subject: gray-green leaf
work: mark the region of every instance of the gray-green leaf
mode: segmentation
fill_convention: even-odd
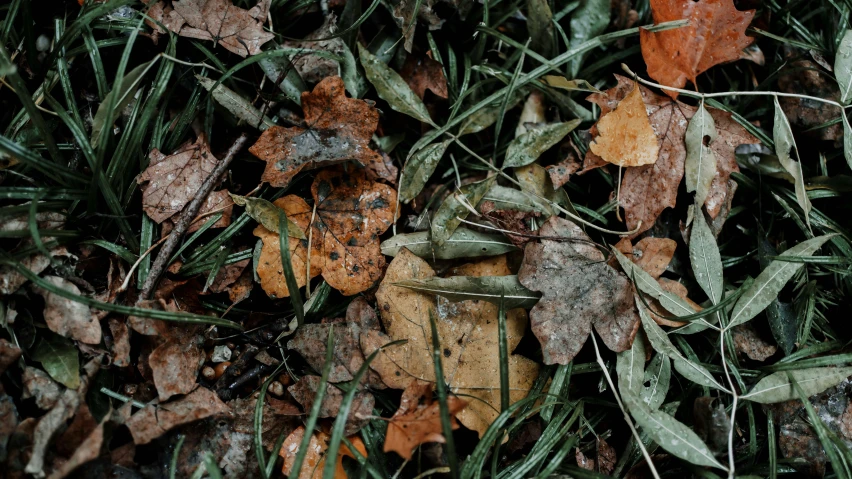
[[[244,206],[248,215],[269,230],[276,233],[280,230],[279,223],[279,212],[283,210],[269,201],[259,198],[254,198],[237,195],[229,193],[234,203],[240,206]],[[299,226],[294,223],[288,218],[287,223],[288,236],[299,239],[306,239],[304,232]]]
[[[780,371],[769,375],[760,380],[746,395],[741,396],[741,398],[764,404],[778,403],[798,399],[798,395],[788,377],[789,373],[803,390],[807,397],[816,394],[838,384],[848,377],[852,375],[852,367],[823,367],[821,368],[809,368],[792,371]]]
[[[406,248],[416,255],[428,259],[449,259],[492,256],[506,253],[517,249],[503,234],[490,234],[464,228],[457,228],[451,237],[441,246],[436,246],[431,242],[428,231],[396,235],[381,244],[382,254],[395,257],[402,248]]]
[[[267,56],[257,61],[260,67],[268,78],[284,93],[287,98],[301,106],[301,94],[308,89],[295,68],[291,68],[291,61],[281,56]]]
[[[696,312],[688,303],[678,296],[663,289],[658,282],[646,272],[637,266],[620,252],[614,248],[611,250],[628,277],[635,281],[635,286],[641,291],[659,300],[661,305],[668,311],[677,316],[685,316],[693,314]]]
[[[790,124],[778,101],[776,96],[774,100],[775,108],[774,116],[773,139],[775,144],[776,152],[779,161],[785,169],[794,179],[794,185],[797,202],[804,212],[806,223],[809,223],[809,214],[812,207],[805,188],[804,180],[801,162],[792,158],[791,151],[795,149],[798,157],[798,153]]]
[[[79,361],[78,352],[72,341],[59,335],[50,333],[39,341],[33,351],[32,355],[35,360],[41,362],[45,370],[53,379],[69,388],[74,389],[78,388],[80,384]]]
[[[844,135],[843,139],[844,155],[845,158],[849,167],[852,168],[852,127],[844,110],[841,114],[843,125]]]
[[[107,120],[111,115],[114,120],[118,115],[113,115],[113,112],[119,112],[123,110],[135,95],[145,74],[151,69],[159,57],[157,57],[152,60],[138,66],[124,75],[120,84],[114,87],[104,98],[95,114],[92,123],[92,129],[91,144],[92,148],[96,149],[102,140],[103,131],[111,129],[113,125],[106,125]]]
[[[343,42],[342,49],[343,62],[340,63],[341,75],[346,89],[353,98],[362,98],[366,93],[368,86],[363,74],[359,69],[358,63],[351,50]]]
[[[834,66],[834,70],[841,92],[841,97],[840,101],[845,105],[852,101],[852,30],[846,30],[837,50]]]
[[[619,392],[623,395],[629,395],[630,398],[639,398],[642,392],[644,377],[644,367],[646,355],[643,341],[638,339],[633,341],[630,349],[617,353],[616,371],[618,379]]]
[[[376,89],[377,95],[387,102],[392,109],[428,124],[433,124],[428,112],[422,101],[411,89],[401,76],[377,58],[366,48],[359,44],[358,46],[361,62],[368,80]]]
[[[700,208],[696,208],[690,237],[689,250],[690,261],[697,281],[701,287],[714,304],[720,303],[723,295],[723,278],[721,256],[716,241],[710,229]],[[703,204],[703,200],[695,203],[698,205]]]
[[[247,100],[232,90],[221,84],[216,85],[217,81],[196,74],[196,78],[199,82],[206,90],[210,91],[215,101],[227,110],[237,118],[262,131],[276,124],[256,108]]]
[[[714,120],[702,103],[699,108],[690,120],[686,131],[685,140],[687,153],[684,166],[686,187],[688,192],[695,192],[695,204],[700,205],[704,204],[717,169],[717,161],[715,155],[709,146],[718,136]],[[710,139],[705,143],[705,138]]]
[[[610,22],[611,10],[611,2],[607,0],[581,0],[580,5],[573,13],[570,22],[571,39],[570,42],[572,48],[603,33]],[[571,76],[575,76],[579,71],[587,52],[576,56],[568,64],[568,70]]]
[[[792,276],[803,267],[803,263],[774,260],[769,266],[762,271],[751,285],[737,301],[734,307],[728,329],[748,321],[766,308],[777,296]],[[806,257],[811,255],[834,235],[830,234],[809,239],[785,251],[781,256],[794,257]]]
[[[452,140],[446,140],[446,141],[429,145],[424,148],[419,150],[410,158],[406,161],[401,178],[399,192],[400,198],[403,202],[407,203],[413,199],[420,193],[435,170],[446,150]]]
[[[469,116],[462,124],[459,131],[458,136],[480,132],[494,124],[497,120],[501,110],[501,103],[498,101],[479,110]],[[510,110],[523,100],[524,96],[522,90],[515,90],[509,100],[506,106],[506,111]]]
[[[483,198],[483,201],[490,201],[494,203],[497,210],[515,210],[525,212],[537,212],[549,216],[553,213],[547,204],[539,200],[530,193],[516,189],[495,184],[486,194]]]
[[[579,125],[580,120],[572,120],[572,121],[547,125],[541,128],[534,128],[512,140],[507,149],[503,168],[525,166],[537,160],[540,155],[558,143],[570,132]]]
[[[498,305],[503,304],[506,309],[519,308],[531,308],[539,301],[540,294],[531,291],[522,286],[515,275],[507,276],[486,276],[482,277],[462,276],[454,276],[446,278],[436,277],[422,280],[414,279],[393,283],[396,286],[400,286],[420,292],[442,296],[454,302],[472,300],[482,300]]]
[[[552,21],[553,16],[547,0],[527,0],[527,26],[531,39],[531,48],[548,59],[552,54],[554,46],[554,29]]]
[[[472,208],[476,208],[480,201],[496,180],[496,175],[484,180],[463,186],[458,190],[447,197],[436,212],[431,223],[432,241],[438,246],[443,246],[453,234],[463,219],[467,217]]]
[[[663,354],[656,354],[652,359],[645,370],[644,375],[643,387],[641,393],[641,397],[651,410],[656,410],[661,406],[665,399],[670,385],[671,373],[671,361],[669,357]],[[649,386],[644,386],[645,382]]]

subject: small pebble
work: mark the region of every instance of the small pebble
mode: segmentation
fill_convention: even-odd
[[[217,364],[214,369],[215,373],[215,378],[217,379],[224,374],[225,370],[232,364],[229,362],[224,362]]]
[[[211,361],[214,363],[220,363],[230,361],[232,357],[232,352],[230,348],[226,345],[218,345],[214,347],[213,352],[211,356]]]
[[[281,383],[277,381],[273,381],[270,385],[268,391],[268,392],[274,396],[281,397],[284,393],[284,387]]]
[[[43,34],[36,38],[36,47],[37,51],[41,52],[45,52],[49,50],[50,46],[50,38]]]
[[[216,379],[216,373],[215,371],[212,367],[206,366],[204,368],[203,366],[201,373],[203,377],[207,380],[212,380]]]

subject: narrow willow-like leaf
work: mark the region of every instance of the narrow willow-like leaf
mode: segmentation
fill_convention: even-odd
[[[644,343],[641,339],[634,340],[630,349],[617,353],[616,371],[618,378],[619,391],[623,396],[629,393],[631,398],[637,398],[641,395],[645,373],[644,372],[644,367],[646,355]]]
[[[420,150],[407,160],[403,168],[403,172],[401,178],[399,192],[400,198],[403,202],[407,203],[415,198],[422,190],[434,172],[437,166],[444,154],[448,146],[452,140],[448,140],[443,142],[431,144]]]
[[[268,56],[259,60],[258,64],[265,74],[285,95],[289,99],[297,104],[301,105],[301,93],[307,89],[295,68],[291,68],[289,59],[278,56]]]
[[[411,89],[402,77],[387,65],[377,58],[366,48],[359,43],[358,45],[361,62],[368,80],[376,89],[377,94],[395,110],[425,123],[433,124],[428,112],[422,101]]]
[[[439,295],[453,301],[480,300],[489,302],[499,306],[502,298],[504,308],[511,309],[520,307],[529,309],[539,301],[540,294],[529,290],[522,286],[515,275],[505,276],[486,276],[482,277],[462,276],[456,276],[445,278],[436,277],[427,279],[413,279],[393,283],[395,286],[399,286],[425,293]]]
[[[347,45],[343,43],[342,50],[343,61],[340,65],[341,75],[346,89],[353,98],[362,98],[367,92],[369,85],[365,79],[362,71],[359,70],[357,60]]]
[[[601,91],[585,80],[580,79],[570,80],[562,76],[552,75],[546,75],[542,77],[543,82],[550,87],[562,89],[570,91],[581,91],[593,93],[601,93]]]
[[[834,71],[840,88],[841,94],[840,100],[844,105],[849,104],[852,99],[852,30],[846,30],[837,49],[834,66]]]
[[[506,237],[500,234],[490,234],[464,228],[457,228],[451,237],[441,246],[434,245],[430,240],[428,231],[396,235],[381,244],[382,254],[394,257],[398,254],[401,248],[406,248],[417,256],[428,259],[449,259],[492,256],[518,250]]]
[[[80,385],[79,362],[78,352],[72,341],[57,334],[49,333],[36,344],[32,354],[33,359],[40,362],[52,379],[71,389],[76,389]]]
[[[501,109],[499,101],[498,103],[485,106],[478,109],[467,118],[461,126],[458,136],[480,132],[494,124],[497,120]],[[509,99],[505,109],[507,111],[513,108],[523,99],[524,95],[520,91],[516,90]]]
[[[213,99],[237,118],[244,121],[251,126],[263,131],[276,124],[256,108],[247,100],[232,90],[221,84],[216,85],[217,81],[197,74],[196,78],[199,82],[206,90],[211,92]]]
[[[465,219],[472,209],[476,207],[494,183],[497,177],[493,176],[484,180],[463,186],[446,198],[436,212],[431,223],[432,241],[438,246],[443,246],[461,223],[460,219]]]
[[[685,139],[687,153],[684,166],[686,187],[688,192],[695,192],[695,204],[700,205],[704,204],[717,169],[717,162],[714,152],[710,149],[709,144],[716,140],[718,135],[713,118],[705,108],[702,102],[688,124]]]
[[[483,201],[489,201],[493,202],[496,210],[516,210],[526,212],[537,212],[549,216],[551,213],[550,207],[531,194],[520,190],[499,185],[495,183],[490,190],[483,196]]]
[[[272,232],[278,232],[280,228],[279,225],[279,212],[281,209],[269,201],[259,198],[246,197],[229,193],[234,203],[240,206],[244,206],[246,210],[246,214]],[[307,239],[303,230],[288,218],[287,223],[288,236],[299,239]]]
[[[656,354],[649,363],[645,371],[644,376],[643,386],[640,395],[642,399],[652,411],[658,409],[664,401],[670,385],[671,373],[671,361],[669,357],[663,354]],[[644,384],[649,384],[645,387]]]
[[[113,125],[105,125],[110,112],[109,107],[111,102],[115,111],[119,111],[123,110],[134,96],[141,83],[142,78],[153,66],[159,57],[155,57],[154,59],[138,66],[126,74],[123,78],[120,85],[114,86],[113,90],[105,96],[94,116],[92,123],[91,145],[93,149],[97,149],[102,139],[104,129],[110,129]]]
[[[742,399],[747,399],[751,401],[764,404],[779,403],[798,399],[795,389],[789,379],[789,372],[808,397],[812,396],[838,384],[848,377],[852,375],[852,367],[824,367],[822,368],[809,368],[790,371],[778,371],[763,378],[745,395],[741,396]]]
[[[852,124],[851,126],[849,120],[844,110],[841,114],[843,125],[844,135],[843,140],[844,156],[849,167],[852,168]]]
[[[666,310],[675,315],[680,316],[685,316],[693,314],[696,312],[688,303],[678,296],[663,289],[657,281],[646,272],[637,266],[619,251],[613,248],[612,251],[615,255],[619,263],[629,278],[634,278],[637,288],[644,293],[649,295],[660,301],[660,303]]]
[[[571,34],[570,47],[573,48],[603,33],[610,23],[611,13],[611,3],[606,0],[582,0],[579,7],[572,13],[570,23],[570,30]],[[580,53],[570,60],[567,65],[570,76],[574,76],[578,73],[587,53]]]
[[[689,255],[695,278],[714,305],[721,301],[723,294],[723,270],[720,253],[714,236],[706,222],[704,215],[699,208],[694,208],[695,214],[691,230],[689,246]],[[703,204],[703,200],[699,202],[695,204]]]
[[[778,159],[784,168],[794,179],[794,186],[796,198],[799,205],[803,210],[806,222],[809,224],[809,217],[811,206],[804,183],[804,177],[801,162],[794,159],[791,155],[791,151],[795,150],[798,157],[798,152],[791,127],[789,121],[786,116],[781,107],[777,97],[774,97],[775,108],[774,117],[773,138]]]
[[[537,160],[540,155],[558,143],[569,133],[580,124],[580,120],[572,120],[572,121],[547,125],[541,128],[536,128],[532,129],[512,140],[507,149],[505,160],[503,164],[503,168],[525,166]]]
[[[734,307],[728,328],[747,322],[766,308],[777,296],[781,290],[793,275],[803,267],[803,263],[774,260],[768,267],[764,269],[738,300]],[[810,256],[834,235],[832,234],[809,239],[785,251],[781,256],[796,257],[803,257]]]

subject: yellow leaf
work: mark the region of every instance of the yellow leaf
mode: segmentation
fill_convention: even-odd
[[[621,166],[641,166],[655,163],[659,154],[659,146],[658,139],[651,125],[638,85],[635,85],[632,91],[620,102],[616,108],[599,119],[597,126],[599,133],[595,141],[590,144],[591,151],[607,162]]]

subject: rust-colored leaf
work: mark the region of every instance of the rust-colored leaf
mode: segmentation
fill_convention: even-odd
[[[338,76],[324,78],[313,90],[302,94],[305,127],[293,127],[287,128],[274,126],[264,131],[258,140],[248,151],[268,163],[260,180],[277,187],[286,186],[297,173],[304,169],[310,169],[355,159],[365,165],[382,160],[377,153],[369,148],[369,142],[378,125],[378,110],[364,101],[346,97],[344,83]]]
[[[322,479],[325,465],[326,453],[330,439],[329,435],[321,431],[315,431],[310,439],[307,452],[298,475],[298,479]],[[285,476],[289,477],[305,432],[304,426],[298,426],[285,440],[279,453],[284,460],[282,471]],[[345,443],[340,445],[335,467],[334,479],[346,479],[347,475],[343,467],[342,458],[346,456],[355,458],[354,454]],[[347,438],[362,456],[367,456],[366,447],[360,437],[355,436]]]
[[[527,244],[518,277],[522,285],[534,291],[543,292],[543,297],[530,312],[532,330],[541,343],[544,361],[547,364],[568,364],[582,348],[594,326],[608,348],[619,353],[629,348],[638,329],[639,319],[633,300],[633,287],[626,277],[604,262],[603,254],[591,244],[589,237],[575,224],[567,220],[554,216],[539,231],[542,236],[557,236],[571,239],[575,241],[559,241],[542,239],[540,244]]]
[[[716,65],[741,59],[741,52],[753,42],[754,38],[746,36],[745,32],[755,14],[755,10],[738,11],[731,0],[651,0],[650,5],[655,24],[685,19],[689,21],[688,26],[656,32],[640,29],[640,41],[649,76],[664,85],[679,88],[684,87],[688,80],[695,84],[698,75]],[[673,98],[677,97],[677,92],[665,91]]]
[[[417,96],[423,99],[427,89],[437,96],[444,99],[448,99],[447,82],[441,64],[433,59],[428,55],[416,55],[412,54],[407,57],[399,75],[402,77]]]
[[[300,197],[291,194],[274,202],[285,211],[287,217],[307,233],[310,229],[311,245],[310,259],[307,253],[308,241],[291,238],[289,242],[293,269],[299,286],[303,286],[307,280],[306,267],[310,260],[310,278],[320,274],[334,288],[348,296],[362,292],[373,286],[381,277],[385,263],[380,248],[379,236],[392,225],[397,192],[389,186],[366,180],[362,170],[354,170],[347,173],[340,169],[326,169],[317,175],[311,188],[317,213]],[[289,296],[282,268],[278,233],[259,226],[253,231],[264,243],[257,272],[261,279],[261,285],[268,294],[275,297]]]
[[[647,237],[642,239],[634,246],[629,246],[630,242],[626,238],[621,241],[627,241],[628,248],[619,248],[634,264],[656,279],[660,277],[672,259],[676,248],[677,243],[673,240],[666,238]],[[620,242],[617,247],[623,243]]]
[[[411,381],[403,392],[399,408],[388,423],[387,431],[384,446],[384,452],[394,451],[406,460],[410,460],[414,449],[423,443],[432,442],[444,443],[445,439],[442,433],[442,428],[439,403],[432,399],[432,384],[420,381]],[[459,426],[455,415],[466,407],[467,402],[459,398],[453,397],[447,397],[447,404],[452,428],[456,430]]]
[[[653,164],[658,160],[660,150],[657,136],[652,127],[637,82],[624,99],[619,102],[615,109],[600,117],[596,125],[599,134],[590,145],[590,150],[607,162],[620,166],[628,166],[632,167]]]

